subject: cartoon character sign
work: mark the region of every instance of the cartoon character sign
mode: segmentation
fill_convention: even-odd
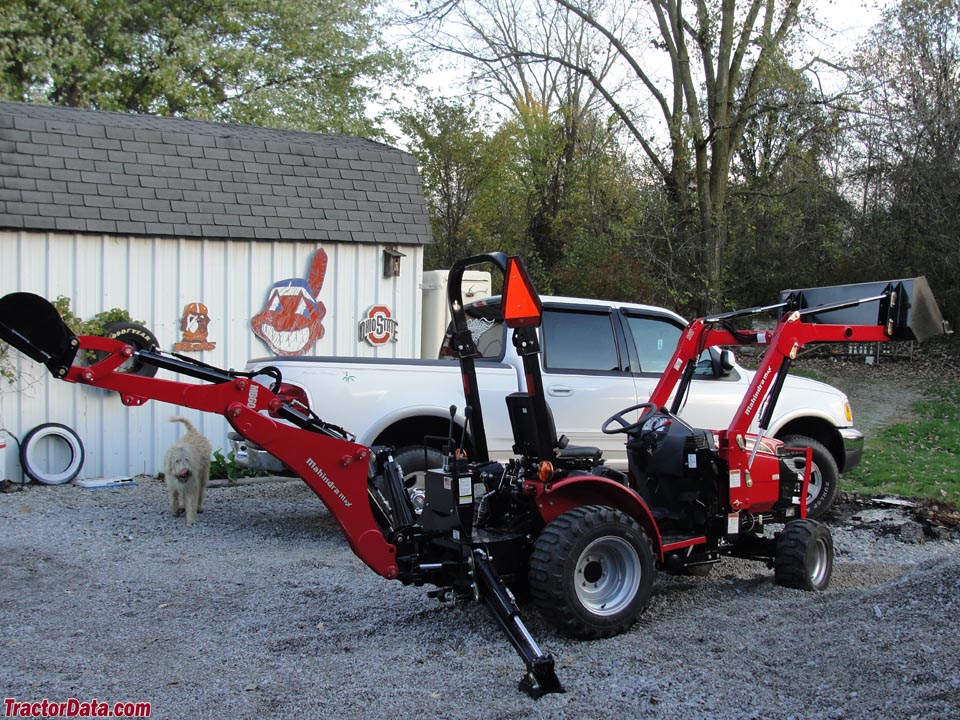
[[[193,302],[185,306],[181,317],[180,328],[182,335],[182,341],[174,344],[174,350],[182,352],[186,351],[191,352],[215,349],[216,344],[208,341],[208,327],[211,320],[206,306],[199,302]]]
[[[278,355],[303,355],[324,335],[323,319],[326,313],[325,305],[317,298],[323,285],[328,261],[327,254],[322,248],[314,253],[307,279],[289,278],[275,283],[268,293],[265,308],[251,319],[252,331],[260,338]]]

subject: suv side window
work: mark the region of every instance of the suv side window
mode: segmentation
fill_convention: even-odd
[[[543,367],[548,370],[601,371],[609,372],[619,370],[621,365],[611,315],[607,312],[568,311],[545,309],[543,315],[541,333]]]
[[[674,323],[664,318],[653,316],[647,316],[627,315],[626,320],[635,344],[640,366],[639,370],[643,373],[662,374],[665,370],[674,352],[683,329]]]

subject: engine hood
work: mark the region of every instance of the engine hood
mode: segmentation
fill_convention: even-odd
[[[852,422],[848,414],[849,401],[847,395],[837,388],[826,383],[790,374],[786,379],[774,415],[774,425],[780,425],[789,420],[796,412],[795,408],[804,408],[804,414],[809,414],[810,408],[818,408],[826,417],[830,417],[838,427],[850,426]],[[742,373],[748,385],[752,380],[755,373],[745,369]]]

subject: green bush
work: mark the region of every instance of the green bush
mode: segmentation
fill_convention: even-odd
[[[115,308],[98,313],[88,320],[84,321],[72,312],[70,307],[71,299],[61,295],[52,303],[59,313],[65,324],[77,335],[102,335],[105,331],[107,324],[114,322],[133,322],[140,325],[145,325],[144,321],[133,320],[127,310]]]
[[[236,461],[235,452],[231,450],[225,456],[221,450],[214,451],[210,469],[210,479],[224,479],[228,480],[230,484],[235,484],[239,478],[262,477],[269,475],[266,472],[249,468],[241,465]]]

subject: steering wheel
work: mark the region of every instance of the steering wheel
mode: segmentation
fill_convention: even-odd
[[[605,434],[610,434],[629,433],[639,428],[654,414],[659,410],[658,405],[648,402],[631,406],[612,416],[605,421],[601,427],[601,431]],[[636,421],[632,423],[628,422],[623,416],[627,414],[642,409],[644,410]],[[621,426],[612,428],[609,426],[614,422]]]

